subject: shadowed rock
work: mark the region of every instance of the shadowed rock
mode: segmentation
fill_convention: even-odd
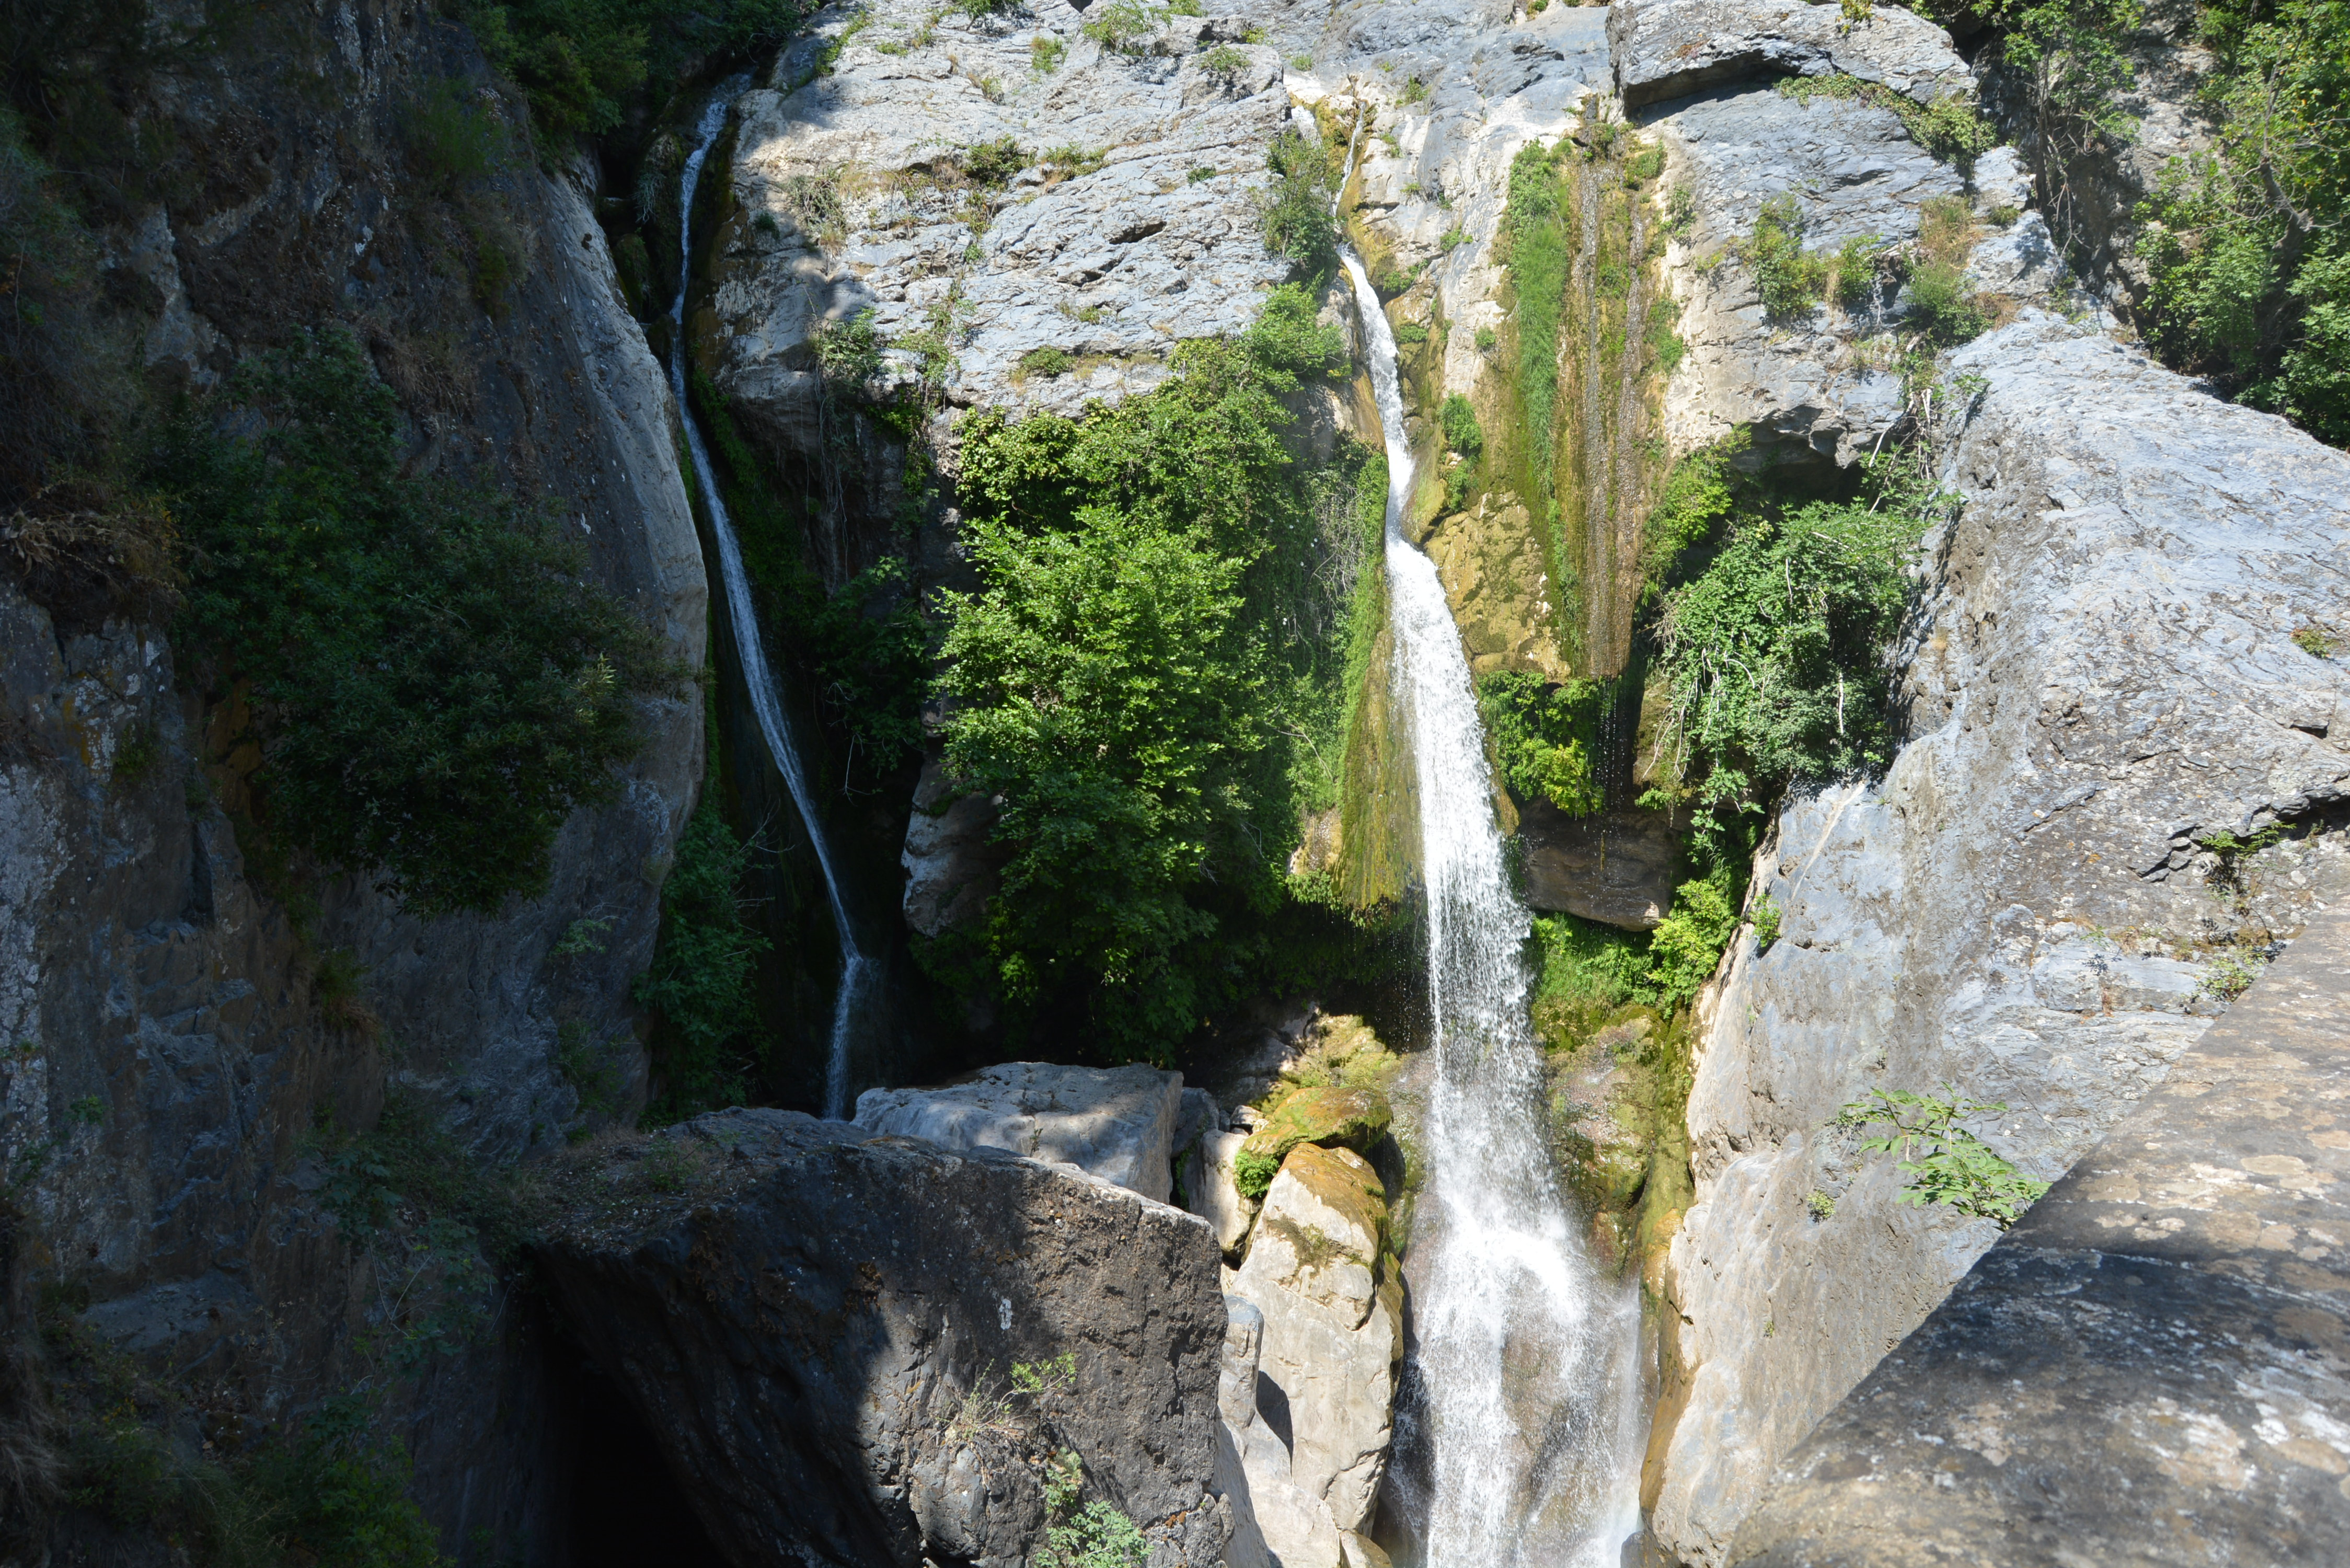
[[[1085,1174],[984,1148],[963,1154],[785,1111],[739,1110],[710,1115],[646,1140],[596,1147],[573,1158],[555,1178],[564,1208],[536,1251],[552,1294],[597,1362],[624,1386],[720,1547],[739,1568],[813,1561],[915,1566],[927,1559],[1014,1568],[1042,1541],[1045,1520],[1038,1469],[1049,1454],[1071,1448],[1084,1459],[1087,1500],[1107,1499],[1145,1531],[1159,1565],[1216,1563],[1232,1527],[1230,1508],[1209,1486],[1216,1462],[1218,1374],[1226,1321],[1214,1239],[1201,1220]],[[1014,1368],[1052,1368],[1034,1395],[1014,1392]]]

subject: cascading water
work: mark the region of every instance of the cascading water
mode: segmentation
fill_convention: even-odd
[[[836,863],[765,656],[741,550],[715,479],[689,396],[683,317],[691,265],[691,222],[700,172],[742,83],[722,86],[703,112],[680,182],[680,283],[671,313],[672,330],[670,373],[693,469],[715,538],[728,612],[742,674],[769,758],[781,774],[816,854],[842,950],[843,968],[829,1034],[824,1109],[827,1117],[841,1118],[848,1112],[849,1054],[856,1022],[865,1014],[875,968],[872,958],[862,950],[843,901]]]
[[[1639,1530],[1637,1477],[1640,1427],[1637,1286],[1607,1279],[1591,1262],[1550,1168],[1538,1054],[1531,1034],[1523,950],[1530,918],[1509,885],[1469,667],[1434,565],[1401,532],[1412,481],[1391,333],[1358,258],[1344,259],[1366,327],[1390,474],[1385,544],[1398,696],[1409,714],[1419,801],[1435,1069],[1421,1139],[1429,1173],[1414,1218],[1414,1346],[1399,1406],[1398,1486],[1426,1568],[1617,1568],[1624,1542]]]

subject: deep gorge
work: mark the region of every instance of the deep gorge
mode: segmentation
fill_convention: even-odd
[[[2338,5],[2019,8],[1391,0],[1216,14],[1142,1],[611,4],[9,12],[0,487],[0,1556],[14,1562],[956,1563],[1086,1568],[1999,1561],[2330,1562],[2342,1543],[2340,1116],[2350,467],[2339,441],[2333,102]]]

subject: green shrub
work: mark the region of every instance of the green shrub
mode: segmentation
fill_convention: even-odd
[[[1948,1085],[1940,1097],[1873,1089],[1869,1096],[1845,1106],[1836,1125],[1853,1129],[1882,1125],[1890,1130],[1864,1140],[1863,1150],[1900,1154],[1899,1169],[1909,1178],[1899,1201],[1915,1206],[1941,1202],[1970,1217],[1992,1219],[2003,1229],[2012,1225],[2028,1207],[2049,1189],[2050,1183],[2024,1175],[1960,1123],[1968,1119],[1994,1118],[2007,1112],[2005,1104],[1965,1099]]]
[[[1799,202],[1793,194],[1783,193],[1763,202],[1750,235],[1738,246],[1754,276],[1766,314],[1777,319],[1805,318],[1820,299],[1826,269],[1823,260],[1806,254],[1803,246],[1804,221]]]
[[[2350,96],[2350,5],[2342,0],[2285,0],[2272,7],[2223,0],[2202,10],[2205,38],[2220,61],[2199,89],[2218,138],[2210,150],[2172,161],[2139,214],[2148,223],[2137,247],[2151,274],[2145,323],[2151,339],[2170,363],[2211,376],[2245,403],[2280,412],[2330,443],[2350,445],[2350,245],[2340,237],[2350,205],[2350,126],[2340,108]]]
[[[1713,880],[1686,881],[1678,888],[1669,912],[1650,935],[1648,980],[1664,1007],[1685,1006],[1712,976],[1739,921],[1731,899]]]
[[[1259,217],[1268,254],[1285,256],[1315,275],[1327,275],[1336,265],[1336,227],[1331,212],[1340,173],[1329,148],[1319,137],[1309,136],[1293,128],[1278,134],[1268,151],[1267,166],[1274,178],[1261,201]]]
[[[1413,347],[1427,342],[1430,335],[1427,324],[1408,321],[1395,326],[1392,331],[1393,341],[1399,347]]]
[[[1258,319],[1245,335],[1244,343],[1259,373],[1277,379],[1344,376],[1348,363],[1345,333],[1336,324],[1322,324],[1314,297],[1300,285],[1282,285],[1269,292]]]
[[[1200,67],[1204,71],[1214,75],[1230,76],[1245,67],[1249,57],[1239,49],[1230,45],[1218,45],[1200,56]]]
[[[1751,918],[1754,929],[1758,954],[1766,951],[1774,944],[1780,934],[1783,912],[1767,892],[1752,908]]]
[[[1007,134],[989,141],[973,144],[962,150],[959,159],[962,168],[972,181],[982,186],[991,188],[1003,186],[1032,161],[1033,153],[1019,144],[1015,137]]]
[[[1599,748],[1599,730],[1612,694],[1603,682],[1583,679],[1554,686],[1534,674],[1520,671],[1492,671],[1477,679],[1477,702],[1489,737],[1499,756],[1503,782],[1523,800],[1544,800],[1570,815],[1588,815],[1603,808],[1603,793],[1592,769]]]
[[[1067,373],[1076,362],[1066,351],[1053,346],[1040,346],[1023,354],[1016,363],[1018,369],[1024,376],[1051,378]]]
[[[1908,285],[1914,316],[1929,341],[1939,347],[1956,346],[1981,335],[1991,324],[1991,314],[1966,282],[1965,270],[1975,231],[1971,212],[1963,197],[1933,198],[1921,206],[1918,259],[1910,270]]]
[[[1243,1148],[1235,1155],[1233,1167],[1236,1189],[1243,1196],[1254,1199],[1263,1199],[1282,1164],[1281,1157],[1269,1153]]]
[[[1476,481],[1484,443],[1483,432],[1473,406],[1464,395],[1450,394],[1441,406],[1440,422],[1447,448],[1462,459],[1446,472],[1446,508],[1454,512],[1461,508]]]
[[[1032,69],[1037,75],[1049,75],[1057,70],[1066,55],[1066,44],[1059,38],[1041,34],[1031,42]]]
[[[1080,30],[1107,50],[1132,55],[1143,54],[1150,38],[1157,33],[1160,25],[1150,10],[1139,0],[1107,0],[1093,8]]]
[[[819,368],[828,389],[858,389],[879,374],[888,344],[874,323],[875,311],[868,306],[846,320],[820,322],[811,335]]]
[[[587,581],[584,552],[548,520],[494,493],[400,474],[396,404],[353,336],[335,328],[240,370],[209,409],[175,425],[149,469],[171,495],[192,558],[180,631],[229,678],[251,682],[264,762],[255,780],[272,828],[329,866],[369,873],[417,915],[494,910],[510,895],[534,896],[546,885],[554,838],[573,810],[618,794],[617,765],[639,749],[635,701],[672,678],[650,634],[619,600]]]
[[[1742,428],[1721,441],[1682,456],[1669,472],[1643,526],[1643,581],[1653,589],[1674,584],[1679,567],[1730,516],[1738,495],[1734,461],[1751,447],[1751,435]]]

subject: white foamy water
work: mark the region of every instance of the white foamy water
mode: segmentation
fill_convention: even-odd
[[[1398,1490],[1428,1568],[1618,1568],[1624,1542],[1639,1530],[1637,1478],[1642,1435],[1637,1284],[1610,1279],[1595,1266],[1551,1168],[1538,1047],[1531,1033],[1523,950],[1530,918],[1510,888],[1470,670],[1434,566],[1400,531],[1413,480],[1389,327],[1357,258],[1343,256],[1367,329],[1390,473],[1385,550],[1395,648],[1394,685],[1409,720],[1419,793],[1435,1066],[1419,1151],[1429,1171],[1413,1221],[1413,1344],[1398,1417]]]
[[[670,314],[673,328],[670,372],[693,468],[715,537],[731,627],[743,677],[769,758],[781,774],[815,850],[842,950],[843,966],[830,1031],[824,1108],[827,1116],[840,1120],[848,1115],[849,1053],[852,1038],[876,976],[873,960],[861,950],[843,902],[834,857],[766,659],[741,550],[713,473],[689,397],[686,341],[682,321],[691,272],[692,209],[698,182],[707,153],[722,130],[733,96],[745,84],[740,79],[722,87],[703,111],[680,182],[681,283]]]

